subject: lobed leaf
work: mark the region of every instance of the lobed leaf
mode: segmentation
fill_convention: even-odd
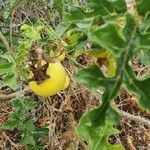
[[[150,12],[150,1],[148,0],[137,0],[136,2],[136,6],[139,14],[141,15],[145,15],[149,10]]]
[[[123,39],[121,38],[117,32],[117,31],[114,25],[109,23],[110,24],[105,24],[101,26],[94,31],[90,32],[88,35],[89,40],[93,43],[97,44],[108,50],[110,50],[113,54],[117,54],[118,56],[118,52],[119,54],[124,47],[125,49],[125,43]]]
[[[126,73],[125,82],[128,89],[136,94],[140,105],[144,108],[148,110],[150,110],[150,104],[149,106],[150,100],[150,94],[149,90],[150,84],[150,77],[144,78],[146,79],[138,80],[134,75],[132,69],[129,65],[126,65]]]
[[[86,83],[88,85],[89,89],[91,89],[93,91],[97,90],[101,85],[101,83],[100,85],[101,81],[105,79],[105,78],[101,71],[97,65],[91,65],[93,66],[88,67],[90,68],[84,69],[79,70],[76,76],[76,79],[82,82],[82,83]]]
[[[105,124],[103,126],[95,128],[92,126],[89,118],[95,117],[95,116],[97,113],[97,109],[94,109],[83,116],[80,121],[76,129],[76,133],[81,137],[85,139],[88,143],[89,147],[89,150],[100,150],[98,149],[105,150],[113,150],[111,149],[118,150],[124,150],[123,146],[119,144],[116,144],[112,145],[108,143],[108,140],[109,136],[114,135],[118,133],[117,129],[114,128],[113,125],[110,120],[106,119]]]

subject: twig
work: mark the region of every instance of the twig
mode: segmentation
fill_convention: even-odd
[[[149,127],[150,127],[150,120],[143,118],[139,116],[135,116],[129,113],[123,111],[119,111],[120,115],[127,118],[131,120],[133,120],[137,122],[140,122]]]
[[[7,142],[8,140],[13,147],[14,145],[14,148],[19,149],[17,148],[23,145],[18,145],[13,142],[9,137],[10,136],[7,136],[5,132],[2,132],[2,135],[6,138]]]
[[[130,136],[127,137],[128,144],[130,148],[130,150],[136,150],[136,148],[134,146]]]
[[[7,94],[0,94],[0,101],[7,100],[11,99],[24,94],[25,93],[26,93],[30,92],[30,88],[28,86],[26,87],[21,91],[19,91],[9,94],[5,95]]]
[[[11,49],[12,47],[13,48],[12,35],[13,22],[15,12],[15,8],[12,12],[12,15],[10,21],[10,26],[9,24],[10,30],[10,43]],[[13,50],[14,49],[12,49],[12,50]]]

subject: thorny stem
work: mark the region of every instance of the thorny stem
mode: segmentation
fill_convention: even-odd
[[[20,91],[17,91],[17,92],[11,93],[6,95],[6,94],[0,94],[0,102],[5,100],[10,100],[11,99],[19,96],[24,96],[25,93],[29,93],[30,92],[30,89],[29,86],[24,87],[24,89],[21,91],[21,93],[20,93]],[[21,95],[20,95],[21,94]]]
[[[10,30],[10,45],[12,49],[13,47],[12,36],[12,32],[13,22],[15,11],[14,9],[12,12],[12,16],[10,20],[10,26],[9,24]]]
[[[136,23],[130,38],[130,41],[128,41],[127,49],[126,50],[124,54],[123,53],[124,57],[124,60],[122,61],[122,58],[119,59],[124,63],[122,65],[122,67],[118,67],[118,71],[119,69],[118,74],[119,78],[112,88],[112,92],[108,95],[107,99],[105,99],[105,102],[103,102],[102,106],[99,107],[100,110],[98,116],[94,119],[94,123],[93,125],[98,127],[100,125],[101,121],[101,119],[96,125],[95,120],[96,122],[97,118],[100,118],[102,112],[106,112],[108,104],[110,103],[110,99],[114,99],[113,98],[112,96],[114,95],[113,91],[116,91],[114,92],[118,93],[121,86],[120,80],[124,79],[123,78],[123,75],[125,71],[125,66],[128,62],[128,56],[131,50],[133,42],[134,42],[134,38],[136,37],[136,33],[137,25],[139,21],[139,20],[136,19]],[[119,89],[118,87],[119,84]]]
[[[140,122],[149,127],[150,127],[150,121],[149,120],[144,118],[140,116],[135,116],[129,113],[123,111],[119,111],[119,114],[124,117],[129,118],[127,119],[133,120],[137,122]]]

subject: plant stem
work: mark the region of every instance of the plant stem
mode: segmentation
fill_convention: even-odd
[[[29,86],[27,86],[21,91],[19,91],[12,93],[5,95],[7,94],[2,95],[4,94],[0,94],[0,101],[8,100],[16,97],[20,95],[23,96],[25,96],[22,94],[27,93],[31,92],[30,91],[30,90]]]
[[[131,120],[133,120],[137,122],[140,122],[149,127],[150,127],[150,120],[144,118],[140,116],[135,116],[129,113],[123,111],[119,111],[119,114],[123,117],[125,117]]]
[[[8,52],[10,53],[16,63],[16,60],[14,56],[13,50],[9,45],[9,44],[4,36],[0,30],[0,38],[1,40],[4,44]]]

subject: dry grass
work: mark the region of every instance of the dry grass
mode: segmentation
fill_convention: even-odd
[[[44,149],[47,150],[66,150],[71,148],[77,150],[87,150],[87,144],[80,140],[75,134],[75,128],[79,120],[83,114],[92,108],[96,107],[99,103],[99,97],[101,97],[102,92],[100,91],[96,93],[91,93],[84,85],[77,83],[74,77],[74,73],[76,69],[75,66],[70,63],[69,64],[67,59],[63,64],[66,68],[71,80],[71,83],[68,89],[62,92],[57,95],[52,97],[48,97],[44,98],[33,95],[33,97],[38,103],[38,107],[35,113],[36,120],[36,125],[42,127],[47,126],[49,129],[49,133],[47,138],[43,139]],[[135,121],[130,119],[131,118],[122,117],[121,122],[119,126],[117,126],[121,133],[119,135],[110,137],[110,143],[122,143],[126,150],[146,150],[150,149],[150,129],[146,126],[140,122]],[[134,96],[130,94],[124,89],[122,89],[120,95],[116,98],[115,102],[119,110],[122,110],[136,116],[140,116],[144,118],[150,119],[150,114],[140,108],[139,107]],[[24,147],[19,144],[20,134],[17,130],[12,132],[6,131],[1,131],[0,138],[0,145],[2,150],[8,149],[13,150],[24,150]],[[8,100],[4,102],[1,102],[0,107],[0,113],[1,117],[0,123],[2,124],[7,120],[8,116],[11,111],[11,107]],[[87,57],[86,59],[87,63],[88,61]]]

